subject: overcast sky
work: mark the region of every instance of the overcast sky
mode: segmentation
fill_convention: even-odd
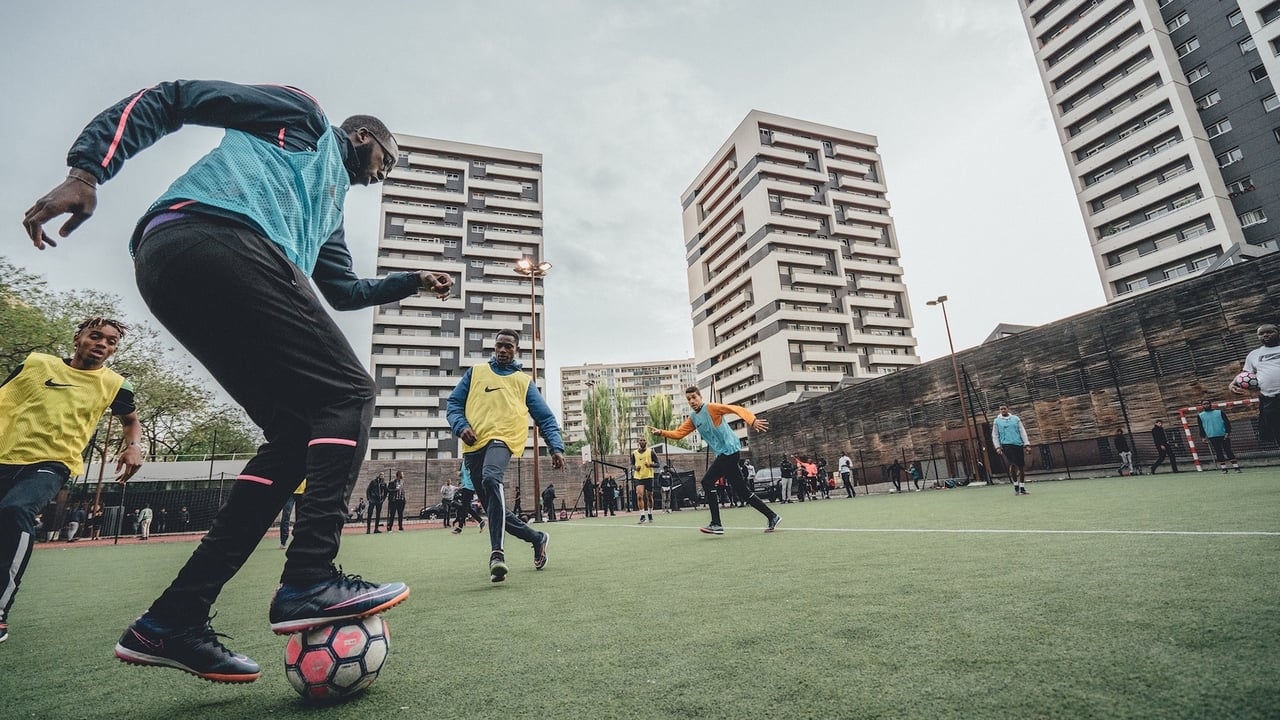
[[[396,132],[543,153],[544,163],[545,257],[556,265],[547,281],[548,396],[559,413],[558,368],[563,365],[685,358],[693,354],[678,196],[752,108],[877,136],[921,355],[927,361],[948,353],[941,312],[924,302],[944,293],[957,350],[977,345],[999,322],[1041,324],[1103,304],[1103,295],[1016,0],[774,0],[477,2],[179,1],[122,3],[10,0],[0,7],[0,93],[7,108],[0,119],[8,159],[0,169],[0,217],[8,223],[0,254],[46,277],[56,289],[93,288],[118,294],[132,319],[151,319],[135,288],[126,242],[137,217],[187,166],[219,141],[219,131],[187,127],[135,158],[101,191],[97,215],[55,250],[34,251],[19,224],[25,208],[64,177],[66,149],[93,115],[128,94],[159,81],[186,78],[297,85],[318,98],[334,123],[356,112],[379,115]],[[378,190],[357,187],[348,195],[347,234],[359,273],[371,275],[375,266]],[[371,311],[339,314],[359,356],[369,358]]]

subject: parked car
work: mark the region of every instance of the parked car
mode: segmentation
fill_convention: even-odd
[[[422,508],[419,513],[419,518],[425,520],[438,519],[442,519],[446,518],[449,512],[443,503],[438,503],[434,505]]]
[[[780,467],[774,467],[757,469],[753,489],[756,495],[771,502],[777,502],[781,500],[781,474]]]

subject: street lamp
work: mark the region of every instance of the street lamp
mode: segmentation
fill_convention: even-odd
[[[537,342],[538,330],[536,308],[536,291],[538,278],[544,278],[552,268],[552,264],[546,261],[536,262],[530,258],[522,258],[516,262],[515,271],[519,274],[529,278],[531,282],[531,333],[530,337],[531,361],[531,369],[535,387],[537,383]],[[542,522],[541,491],[539,477],[539,431],[536,421],[533,426],[533,485],[535,512],[535,521]]]
[[[941,306],[950,350],[950,355],[961,408],[966,440],[966,444],[973,467],[966,469],[974,480],[980,481],[981,478],[975,467],[979,461],[971,426],[962,383],[945,305],[948,298],[945,294],[934,300],[926,301],[928,306]]]

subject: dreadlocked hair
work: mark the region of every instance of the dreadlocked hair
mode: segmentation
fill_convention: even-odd
[[[124,323],[118,320],[96,316],[85,319],[77,327],[74,337],[78,338],[85,329],[98,328],[109,325],[115,328],[123,340],[128,331],[128,326]]]

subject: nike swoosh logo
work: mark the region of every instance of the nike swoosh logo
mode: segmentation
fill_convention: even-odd
[[[51,378],[45,381],[45,385],[48,387],[75,387],[75,384],[65,384],[57,383]]]
[[[485,392],[491,392],[500,390],[502,388],[491,388],[487,386],[484,389]]]
[[[152,649],[163,649],[164,645],[163,641],[154,641],[139,633],[135,630],[130,630],[135,639],[145,646]]]

